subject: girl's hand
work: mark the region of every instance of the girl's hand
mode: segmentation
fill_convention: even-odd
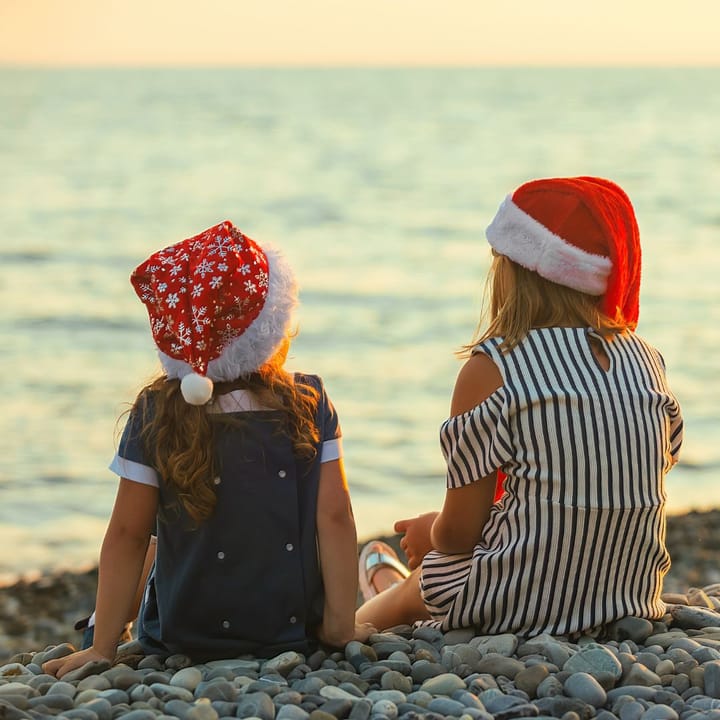
[[[425,555],[433,549],[430,533],[433,523],[439,513],[431,512],[420,515],[415,518],[400,520],[395,523],[394,528],[395,532],[404,533],[404,537],[400,540],[400,546],[406,554],[408,561],[408,567],[413,570],[420,565]]]
[[[365,643],[371,635],[377,632],[376,628],[369,623],[355,624],[352,633],[348,632],[338,633],[327,628],[324,622],[317,628],[317,634],[320,641],[325,645],[337,648],[343,648],[349,642],[353,640]]]
[[[46,662],[42,665],[43,672],[56,676],[59,680],[66,674],[91,662],[100,662],[104,661],[111,665],[112,659],[101,654],[91,646],[90,648],[76,652],[58,659],[50,660]]]

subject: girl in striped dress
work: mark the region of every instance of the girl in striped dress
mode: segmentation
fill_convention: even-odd
[[[372,542],[361,555],[360,581],[366,600],[356,618],[382,628],[417,621],[445,630],[473,627],[480,633],[570,634],[593,629],[629,614],[655,620],[663,615],[662,581],[671,563],[665,545],[665,475],[677,460],[682,438],[680,406],[668,387],[662,355],[634,332],[638,320],[641,251],[633,207],[621,187],[601,178],[581,177],[530,181],[505,199],[486,233],[494,255],[490,276],[490,324],[466,349],[467,360],[456,381],[450,416],[440,427],[441,446],[447,462],[447,488],[443,510],[396,523],[412,572],[402,582],[390,548]],[[503,481],[503,496],[495,502],[494,491],[498,475]]]

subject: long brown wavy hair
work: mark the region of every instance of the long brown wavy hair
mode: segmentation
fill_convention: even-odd
[[[208,412],[207,406],[192,406],[182,398],[179,379],[170,380],[163,374],[152,381],[139,392],[132,411],[142,413],[144,418],[142,438],[148,458],[164,482],[174,490],[181,505],[193,521],[198,524],[209,518],[215,508],[216,500],[213,479],[220,474],[215,452],[215,433],[221,424],[242,428],[246,421],[226,414]],[[294,451],[298,458],[312,460],[317,451],[319,432],[314,420],[319,396],[315,388],[295,382],[295,377],[283,369],[285,353],[280,352],[253,374],[233,381],[215,384],[212,401],[221,395],[236,389],[247,389],[253,393],[261,405],[269,409],[282,411],[277,430],[291,439]]]
[[[622,332],[634,330],[636,324],[626,321],[618,311],[618,317],[610,318],[599,309],[600,298],[552,282],[514,262],[504,255],[495,254],[488,276],[485,291],[485,309],[471,342],[463,346],[459,353],[460,357],[468,357],[477,343],[493,337],[502,337],[501,350],[508,350],[516,346],[533,328],[562,327],[590,327],[608,340]]]

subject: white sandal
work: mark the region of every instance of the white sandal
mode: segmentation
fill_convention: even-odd
[[[372,581],[375,574],[380,568],[388,568],[396,571],[401,577],[400,582],[410,575],[409,569],[401,563],[395,551],[387,544],[381,541],[371,541],[364,546],[359,557],[359,585],[364,602],[379,594],[377,589],[373,586]]]

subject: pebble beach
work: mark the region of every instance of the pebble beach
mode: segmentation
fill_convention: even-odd
[[[656,622],[628,616],[603,629],[602,635],[571,638],[543,635],[529,639],[510,634],[482,636],[469,629],[448,633],[402,626],[371,636],[367,643],[350,642],[343,651],[319,650],[307,657],[290,651],[273,658],[241,658],[194,665],[186,656],[144,656],[134,641],[121,646],[115,664],[90,664],[58,680],[41,672],[43,661],[69,653],[81,639],[73,624],[93,607],[97,570],[58,573],[0,588],[0,718],[74,718],[78,720],[152,720],[171,717],[192,720],[253,717],[263,720],[343,720],[460,718],[467,720],[535,718],[647,720],[685,720],[720,717],[720,509],[668,517],[668,542],[673,564],[665,583],[666,616]],[[383,538],[397,548],[397,537]]]

